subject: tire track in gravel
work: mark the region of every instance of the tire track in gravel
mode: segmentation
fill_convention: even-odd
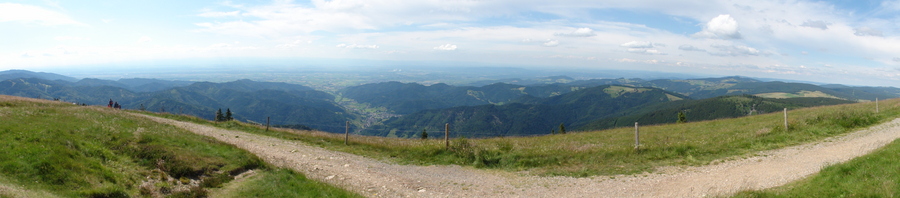
[[[453,165],[427,166],[401,165],[386,163],[373,159],[307,145],[303,142],[287,140],[144,115],[136,114],[156,121],[180,127],[198,134],[205,135],[250,151],[272,164],[296,170],[315,180],[326,182],[369,197],[695,197],[728,195],[742,190],[763,189],[782,185],[814,174],[827,165],[839,163],[871,152],[900,137],[900,119],[837,137],[829,138],[824,141],[762,152],[747,158],[727,161],[714,165],[680,168],[662,168],[660,173],[648,173],[636,175],[598,176],[586,178],[532,176],[495,170],[485,170]]]

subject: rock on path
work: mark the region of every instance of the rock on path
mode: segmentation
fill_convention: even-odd
[[[303,142],[287,140],[144,115],[136,114],[159,122],[173,125],[206,136],[213,137],[254,153],[270,163],[302,172],[312,179],[333,184],[369,197],[696,197],[726,195],[744,190],[769,188],[782,185],[816,173],[825,166],[842,162],[868,153],[900,137],[900,119],[838,137],[830,138],[820,142],[761,152],[752,157],[699,167],[690,167],[658,173],[636,175],[598,176],[586,178],[523,176],[515,173],[493,170],[486,170],[457,166],[420,166],[391,164],[368,158],[307,145]]]

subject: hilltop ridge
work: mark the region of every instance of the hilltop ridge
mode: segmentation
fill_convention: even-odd
[[[496,82],[481,86],[460,86],[441,83],[425,84],[393,81],[352,85],[330,92],[320,91],[308,86],[279,82],[260,82],[246,79],[227,82],[199,82],[150,79],[120,79],[115,81],[88,78],[75,81],[53,80],[54,74],[36,78],[20,78],[0,80],[0,93],[26,97],[52,99],[90,105],[105,105],[111,99],[128,109],[136,109],[192,115],[212,120],[217,109],[232,110],[235,118],[244,121],[294,127],[300,129],[315,129],[333,132],[343,132],[347,121],[351,122],[354,134],[412,137],[422,130],[437,130],[447,123],[471,133],[469,137],[480,137],[548,134],[561,124],[572,130],[589,130],[620,126],[618,123],[637,121],[650,124],[674,122],[676,112],[687,112],[689,121],[696,121],[748,115],[750,111],[771,113],[772,109],[754,109],[760,102],[737,102],[742,101],[765,101],[767,108],[802,107],[844,103],[848,101],[871,101],[877,98],[886,99],[900,96],[900,89],[889,87],[855,87],[830,85],[826,87],[803,83],[767,82],[740,76],[714,78],[645,80],[636,78],[600,79],[579,79],[563,76],[552,76],[516,82],[532,82],[527,85]],[[598,94],[578,94],[598,87],[625,87],[629,89],[648,89],[664,91],[666,97],[651,101],[625,103],[591,103],[590,99]],[[627,94],[636,99],[657,97],[652,91]],[[567,105],[549,100],[563,100],[573,102]],[[745,99],[733,100],[727,95]],[[731,109],[728,105],[744,107]],[[729,107],[716,110],[710,107]],[[826,99],[805,99],[801,98],[830,98]]]

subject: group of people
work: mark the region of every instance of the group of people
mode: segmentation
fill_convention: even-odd
[[[119,102],[115,102],[111,99],[110,98],[108,105],[109,108],[120,109],[121,109],[121,106],[117,103]]]

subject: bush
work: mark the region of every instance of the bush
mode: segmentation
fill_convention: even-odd
[[[807,120],[807,123],[814,125],[831,125],[838,126],[845,129],[849,129],[868,126],[878,123],[881,119],[879,115],[857,112],[851,112],[839,111],[841,112],[836,112],[817,116]]]
[[[203,180],[200,184],[201,187],[208,188],[218,188],[222,186],[222,184],[226,183],[232,180],[234,178],[232,177],[226,173],[221,173],[223,174],[216,174],[204,179]]]
[[[128,193],[120,189],[114,188],[101,188],[99,189],[94,189],[85,191],[81,193],[82,195],[83,193],[84,197],[94,198],[129,198],[130,196]]]
[[[487,148],[473,144],[470,140],[463,138],[459,138],[451,144],[450,149],[454,154],[457,157],[466,162],[471,162],[474,167],[491,167],[496,168],[503,167],[512,168],[517,165],[518,156],[512,152],[513,146],[510,142],[498,142],[496,148]]]

